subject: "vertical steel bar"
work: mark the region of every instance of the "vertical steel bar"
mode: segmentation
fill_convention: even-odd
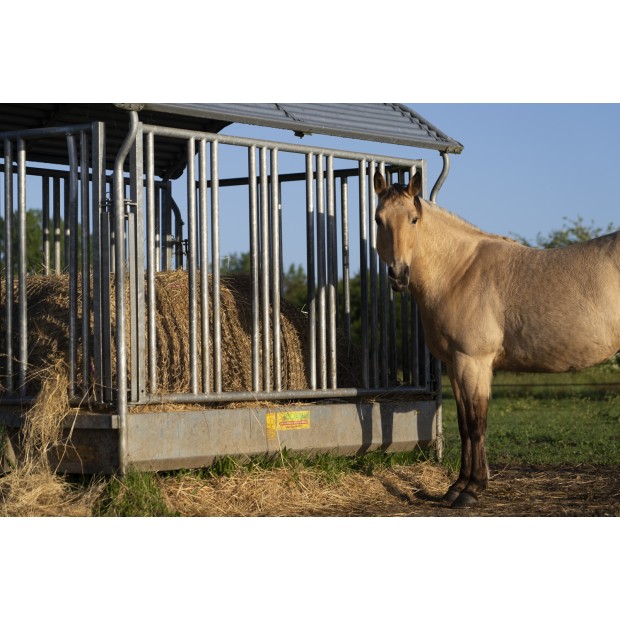
[[[348,211],[348,177],[342,177],[341,182],[341,213],[342,229],[341,233],[342,241],[342,260],[343,282],[343,327],[345,340],[350,343],[351,337],[351,310],[350,287],[350,259],[349,236]]]
[[[271,355],[270,346],[269,283],[270,266],[269,261],[269,204],[267,158],[267,148],[263,146],[260,152],[260,191],[261,237],[261,305],[262,329],[262,347],[263,388],[266,392],[271,390],[271,369],[270,365]]]
[[[103,290],[103,248],[106,247],[106,257],[109,252],[109,237],[103,236],[102,227],[103,218],[107,219],[108,215],[104,207],[105,189],[105,131],[103,123],[92,123],[92,213],[93,235],[93,330],[95,395],[97,399],[106,399],[100,388],[103,382],[103,342],[106,341],[109,348],[110,331],[109,323],[102,323],[103,305],[107,305],[108,317],[110,299],[109,288]],[[109,287],[109,262],[106,262],[107,282]]]
[[[272,241],[271,262],[272,313],[273,333],[273,382],[275,391],[281,391],[282,387],[281,378],[281,343],[280,320],[280,283],[281,273],[280,250],[280,225],[278,167],[278,149],[274,147],[271,151],[271,224],[271,237]]]
[[[388,387],[388,372],[389,368],[388,353],[388,311],[387,288],[387,265],[382,261],[378,260],[379,266],[379,310],[380,332],[380,343],[381,347],[380,351],[379,362],[380,385],[384,387]],[[370,225],[375,232],[375,241],[376,239],[376,226],[373,214],[370,220]],[[382,175],[385,175],[385,162],[380,162],[379,169]]]
[[[5,256],[6,290],[5,319],[5,332],[6,388],[9,393],[14,392],[13,358],[13,324],[15,296],[14,285],[13,225],[14,194],[13,189],[13,153],[12,144],[9,139],[4,139],[4,160],[5,164],[4,175],[5,209]]]
[[[194,138],[187,141],[187,199],[188,221],[188,238],[187,259],[189,282],[189,328],[190,378],[190,389],[195,395],[198,391],[197,334],[197,298],[196,294],[197,284],[197,236],[196,213],[196,193],[195,160],[196,155]]]
[[[71,235],[71,208],[70,204],[71,196],[71,177],[69,177],[64,179],[63,187],[64,187],[63,199],[64,211],[64,242],[63,263],[63,267],[65,270],[69,270],[70,263],[71,241],[70,237]]]
[[[315,229],[313,185],[313,153],[306,153],[306,233],[307,255],[307,297],[308,319],[308,341],[309,359],[308,363],[310,376],[309,381],[310,388],[314,390],[317,386],[316,359],[316,310],[315,287]]]
[[[396,311],[396,302],[394,292],[390,286],[389,291],[389,322],[390,326],[389,347],[389,379],[394,382],[397,378],[397,344]]]
[[[251,334],[252,344],[252,391],[260,391],[260,312],[259,293],[260,289],[259,280],[259,240],[258,193],[256,171],[256,147],[251,145],[248,149],[249,208],[250,228],[250,263],[252,307],[252,330]]]
[[[403,382],[408,383],[411,379],[411,370],[409,350],[410,337],[409,328],[409,295],[408,291],[405,291],[400,294],[401,304],[401,341]]]
[[[90,214],[89,191],[89,139],[86,131],[81,131],[80,138],[81,208],[81,222],[82,226],[81,235],[82,307],[82,393],[87,394],[90,389],[90,364],[91,360],[90,351]]]
[[[76,146],[76,137],[72,134],[68,134],[67,141],[70,168],[68,200],[68,207],[65,211],[65,242],[69,247],[68,259],[69,273],[69,349],[68,353],[69,397],[73,397],[75,393],[77,362],[76,352],[77,348],[77,323],[78,293],[77,289],[78,279],[78,237],[77,233],[78,227],[78,160]]]
[[[369,165],[368,177],[369,199],[369,243],[370,265],[370,329],[372,337],[372,353],[371,358],[372,362],[371,366],[372,372],[372,386],[376,388],[379,384],[379,332],[378,325],[377,272],[378,256],[376,248],[376,227],[374,224],[375,210],[376,206],[375,203],[376,199],[373,180],[375,171],[375,162],[371,161]]]
[[[323,154],[317,154],[316,161],[317,233],[317,248],[318,268],[317,275],[318,297],[318,363],[319,386],[322,390],[327,388],[327,358],[326,335],[326,234],[325,211],[324,165]]]
[[[199,145],[199,172],[200,178],[199,182],[200,202],[199,206],[200,222],[200,265],[201,323],[200,327],[201,339],[202,392],[210,392],[210,370],[211,366],[209,352],[209,316],[208,293],[208,223],[207,204],[208,200],[207,189],[208,184],[207,173],[207,156],[205,139],[201,139]]]
[[[50,189],[50,176],[42,176],[42,242],[43,264],[45,275],[49,275],[50,271],[50,211],[49,207]]]
[[[153,395],[157,390],[158,384],[157,361],[156,305],[156,283],[155,276],[157,268],[156,225],[156,192],[154,178],[154,137],[152,133],[146,133],[146,183],[147,205],[147,327],[148,349],[148,372],[149,392]]]
[[[212,210],[211,214],[212,234],[212,283],[213,291],[212,296],[214,359],[214,391],[218,393],[222,391],[221,333],[220,283],[220,257],[219,202],[219,171],[218,142],[213,140],[210,144],[211,160],[211,186]]]
[[[328,315],[327,319],[328,335],[327,357],[328,363],[327,369],[328,373],[328,388],[337,388],[337,361],[336,338],[337,296],[337,228],[335,206],[335,196],[333,162],[333,157],[330,153],[327,158],[327,297]]]
[[[162,270],[162,261],[161,254],[163,249],[162,246],[161,221],[161,198],[162,192],[158,183],[154,187],[154,225],[155,247],[156,251],[155,258],[155,269],[157,273]]]
[[[368,283],[367,279],[368,261],[367,205],[367,172],[366,168],[367,164],[366,160],[362,159],[359,163],[359,217],[360,251],[360,258],[361,318],[362,362],[362,379],[363,387],[368,388],[370,383],[369,374],[368,318]]]
[[[18,187],[18,313],[19,351],[18,355],[19,373],[19,386],[21,395],[25,395],[26,389],[28,354],[27,307],[26,272],[27,267],[26,260],[27,256],[26,249],[27,232],[26,219],[26,148],[24,140],[19,139],[17,143]]]
[[[130,111],[130,129],[116,157],[114,171],[114,223],[116,243],[114,247],[115,251],[116,333],[117,400],[117,412],[119,424],[119,469],[122,476],[126,473],[128,466],[127,383],[127,376],[125,310],[125,246],[124,242],[125,228],[124,188],[123,169],[124,162],[138,131],[138,112]]]
[[[61,232],[60,201],[61,194],[60,189],[60,183],[61,179],[58,177],[54,177],[53,182],[53,216],[54,238],[54,273],[59,276],[62,271],[61,252]]]

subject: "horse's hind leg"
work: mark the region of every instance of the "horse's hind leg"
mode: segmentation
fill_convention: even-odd
[[[452,499],[452,507],[465,507],[477,503],[479,495],[486,489],[488,482],[488,468],[485,449],[488,406],[492,376],[491,360],[475,359],[465,355],[456,355],[454,367],[454,382],[457,387],[458,396],[459,426],[462,442],[462,460],[459,478],[447,494],[446,500]]]

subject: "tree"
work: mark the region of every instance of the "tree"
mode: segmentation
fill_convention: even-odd
[[[616,228],[613,223],[609,223],[605,229],[595,226],[593,221],[588,227],[580,215],[574,220],[564,216],[565,225],[560,229],[553,230],[546,235],[538,232],[534,245],[524,238],[516,235],[516,238],[519,242],[529,247],[550,248],[562,247],[576,243],[586,241],[602,235],[614,232]]]

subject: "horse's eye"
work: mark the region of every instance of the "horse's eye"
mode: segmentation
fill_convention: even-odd
[[[382,223],[381,218],[380,218],[378,213],[376,213],[375,216],[375,221],[378,226],[380,226]]]
[[[417,216],[413,216],[411,220],[411,224],[415,225],[418,221],[419,218]]]

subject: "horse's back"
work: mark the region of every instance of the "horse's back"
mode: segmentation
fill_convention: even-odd
[[[509,270],[501,275],[503,301],[504,341],[498,366],[504,368],[558,371],[589,366],[603,361],[620,350],[620,231],[582,243],[557,249],[543,250],[509,247],[504,265]]]

